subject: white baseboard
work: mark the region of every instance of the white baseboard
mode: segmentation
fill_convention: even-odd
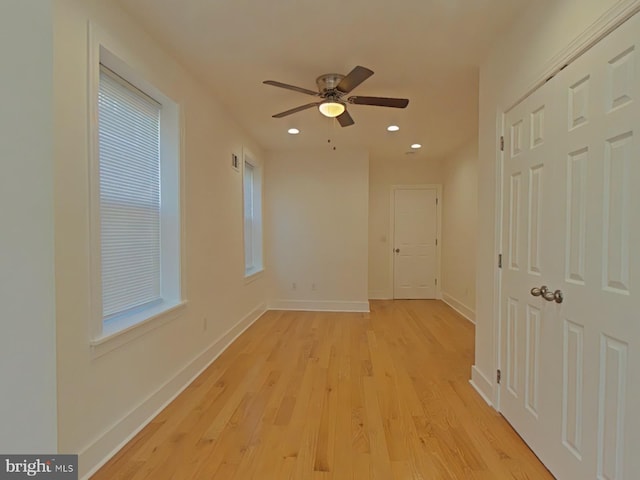
[[[378,291],[370,291],[368,296],[370,300],[389,300],[393,299],[393,295],[388,292],[387,292],[380,290]]]
[[[493,385],[485,375],[474,365],[472,366],[471,379],[469,382],[472,386],[485,401],[489,406],[494,407],[491,397],[493,396]]]
[[[100,468],[150,422],[209,366],[233,341],[266,312],[266,306],[262,303],[232,327],[179,372],[101,435],[79,453],[79,472],[81,480],[86,480]]]
[[[452,296],[448,294],[443,292],[442,295],[442,300],[453,309],[458,313],[471,322],[475,324],[475,311],[467,306],[463,303]]]
[[[282,310],[305,311],[349,312],[370,312],[369,301],[318,301],[296,300],[274,300],[269,303],[269,310]]]

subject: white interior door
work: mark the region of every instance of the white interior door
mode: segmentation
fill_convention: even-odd
[[[436,299],[437,266],[437,190],[433,188],[395,188],[393,194],[394,222],[393,226],[394,270],[394,298],[401,299]]]
[[[556,85],[548,83],[506,114],[505,150],[503,170],[503,266],[501,299],[502,345],[501,411],[532,449],[542,458],[547,451],[549,432],[547,419],[554,414],[549,391],[557,387],[557,380],[548,374],[554,366],[548,351],[553,341],[554,330],[547,306],[544,301],[530,295],[530,289],[551,283],[556,274],[554,267],[560,260],[552,233],[558,229],[555,223],[561,194],[552,179],[557,178],[558,165],[553,135],[560,127],[559,105],[556,98],[558,91]]]
[[[640,101],[640,15],[634,16],[507,114],[503,176],[503,251],[505,255],[501,294],[501,363],[503,374],[501,385],[501,412],[559,480],[590,479],[616,480],[640,478],[640,416],[636,410],[640,405],[640,254],[634,246],[640,245]],[[548,301],[531,295],[531,288],[549,287]],[[557,303],[553,291],[562,291],[562,303]]]

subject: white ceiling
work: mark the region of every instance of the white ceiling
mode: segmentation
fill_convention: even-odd
[[[151,34],[180,58],[183,64],[206,81],[229,112],[266,150],[326,147],[328,138],[338,147],[367,147],[374,156],[399,159],[415,141],[424,145],[418,157],[442,157],[473,138],[477,129],[478,67],[497,35],[531,0],[179,0],[120,0],[122,4]],[[344,128],[312,108],[279,120],[270,115],[316,100],[311,96],[261,84],[268,79],[316,90],[315,79],[321,74],[334,72],[346,75],[356,64],[370,68],[376,73],[350,94],[410,98],[409,106],[405,109],[350,105],[348,109],[357,124]],[[398,133],[388,133],[385,128],[393,122],[402,128]],[[299,128],[302,133],[294,137],[285,133],[289,127]]]

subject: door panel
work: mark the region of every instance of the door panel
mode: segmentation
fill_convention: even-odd
[[[578,460],[582,460],[583,391],[583,363],[584,327],[565,319],[564,322],[563,343],[563,392],[562,403],[563,407],[562,418],[562,443]]]
[[[436,189],[416,188],[399,189],[394,190],[394,298],[403,299],[428,299],[436,297],[437,254],[436,240],[437,236],[437,193]]]
[[[547,439],[551,434],[545,419],[551,416],[552,403],[548,400],[548,384],[559,383],[551,358],[546,354],[552,333],[548,318],[554,314],[542,300],[529,294],[532,287],[541,287],[553,274],[554,264],[561,257],[547,233],[550,227],[558,221],[555,200],[549,196],[558,166],[553,160],[554,137],[561,126],[556,99],[558,87],[538,90],[506,115],[505,156],[503,166],[503,190],[505,194],[502,244],[506,250],[506,261],[503,269],[501,299],[503,369],[505,373],[504,391],[501,396],[501,411],[528,444],[537,452],[548,452]]]
[[[640,478],[640,456],[636,452],[640,439],[640,417],[635,410],[640,404],[640,255],[636,246],[640,244],[640,148],[638,133],[640,126],[640,62],[636,56],[640,43],[640,15],[636,15],[592,48],[505,115],[504,195],[502,244],[508,260],[502,272],[501,304],[502,331],[501,362],[507,377],[501,386],[501,411],[559,480],[586,478],[616,480]],[[562,304],[531,296],[530,289],[544,285],[564,292]]]

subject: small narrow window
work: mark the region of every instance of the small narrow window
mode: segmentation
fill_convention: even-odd
[[[261,173],[260,169],[248,155],[245,155],[243,174],[244,208],[244,247],[245,269],[245,276],[249,277],[263,270],[262,253],[262,219],[261,196]]]

